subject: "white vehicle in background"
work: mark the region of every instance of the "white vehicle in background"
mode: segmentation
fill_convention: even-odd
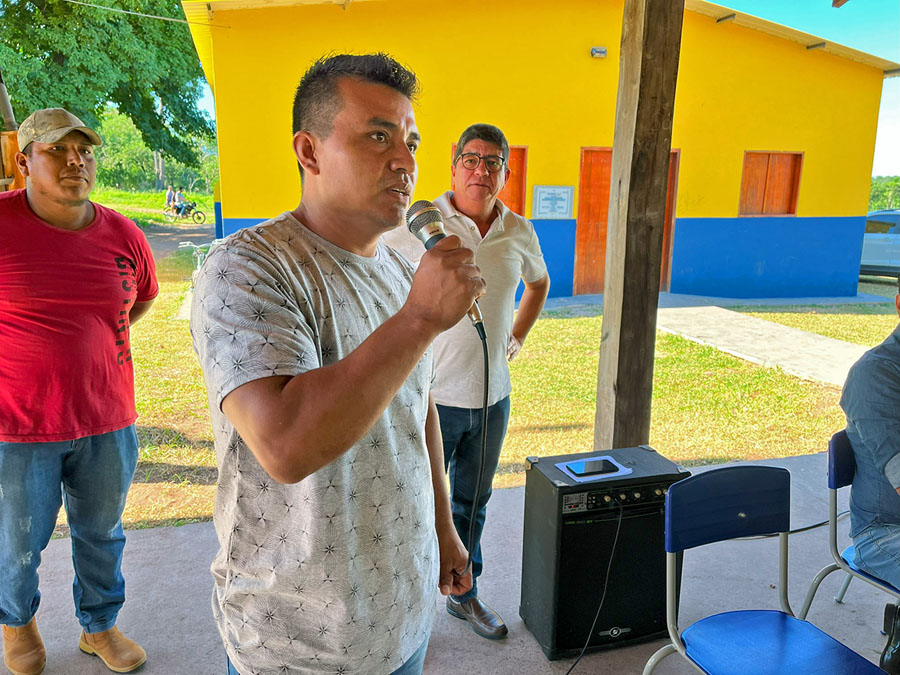
[[[867,217],[862,249],[860,268],[860,274],[885,275],[895,276],[900,274],[900,209],[869,212]]]

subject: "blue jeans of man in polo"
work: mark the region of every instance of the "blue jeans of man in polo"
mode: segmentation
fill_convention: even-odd
[[[464,545],[468,547],[472,508],[476,498],[475,492],[481,458],[483,410],[437,405],[443,442],[445,469],[449,472],[452,515],[456,529]],[[510,413],[510,400],[508,396],[488,407],[486,450],[480,493],[477,497],[476,520],[471,554],[472,562],[473,585],[471,590],[460,596],[452,596],[460,603],[477,596],[477,578],[481,575],[483,567],[482,551],[480,542],[485,520],[487,504],[492,492],[492,481],[498,465]]]
[[[27,624],[37,611],[40,601],[37,572],[42,553],[51,537],[61,505],[65,505],[70,533],[75,576],[73,590],[77,618],[87,633],[101,632],[114,626],[125,597],[121,563],[125,540],[121,520],[127,494],[137,464],[138,446],[135,429],[132,425],[117,431],[64,442],[22,443],[0,442],[0,624],[18,627]]]

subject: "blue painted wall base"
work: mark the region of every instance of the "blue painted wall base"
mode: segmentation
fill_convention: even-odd
[[[677,218],[674,232],[670,291],[676,293],[735,298],[780,297],[856,296],[865,218],[861,217],[809,217]]]
[[[573,287],[575,232],[575,219],[570,220],[539,220],[533,221],[544,255],[551,281],[550,297],[567,297],[572,295]],[[224,237],[246,227],[251,227],[267,220],[262,218],[224,218]],[[520,283],[516,298],[519,299],[524,286]]]
[[[223,236],[228,236],[246,227],[251,227],[267,220],[269,218],[223,218]]]
[[[575,246],[575,228],[576,222],[573,218],[563,220],[532,220],[541,247],[551,282],[550,286],[549,297],[570,297],[573,293],[574,258]],[[525,286],[520,282],[516,297],[518,301]]]
[[[217,201],[214,204],[215,228],[215,236],[217,239],[225,237],[224,226],[224,222],[222,214],[222,206],[221,202]]]
[[[782,217],[708,218],[681,218],[676,220],[673,241],[670,292],[677,293],[730,298],[856,296],[865,216],[808,218]],[[533,220],[551,279],[550,297],[570,297],[573,293],[576,220]],[[224,218],[222,233],[226,236],[242,228],[259,224],[264,218]],[[520,298],[523,287],[521,283],[516,298]]]

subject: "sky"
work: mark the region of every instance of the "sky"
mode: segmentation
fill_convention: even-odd
[[[849,0],[842,8],[833,8],[830,0],[719,0],[719,4],[799,30],[896,62],[900,63],[900,0]],[[884,80],[873,165],[873,175],[900,175],[900,76]],[[199,106],[214,116],[214,104],[210,90],[206,87]]]

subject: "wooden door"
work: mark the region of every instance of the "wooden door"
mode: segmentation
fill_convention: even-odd
[[[606,243],[612,156],[612,148],[582,148],[581,159],[581,173],[579,185],[579,204],[576,225],[576,237],[573,291],[575,295],[602,293],[605,274]],[[660,290],[667,290],[669,286],[670,264],[679,153],[673,150],[670,158],[660,278]]]
[[[524,217],[525,213],[525,199],[527,152],[527,146],[511,146],[508,164],[510,171],[510,176],[498,197],[510,210]]]
[[[510,210],[524,217],[525,205],[526,172],[527,164],[527,146],[510,146],[510,155],[508,162],[510,173],[509,179],[498,197]],[[451,157],[455,156],[457,143],[453,143],[451,151]]]
[[[669,291],[670,285],[672,242],[675,218],[675,210],[680,154],[680,150],[671,151],[667,185],[667,194],[663,235],[660,280],[660,291]]]
[[[573,287],[575,295],[601,293],[604,285],[606,244],[612,153],[612,148],[581,148],[581,171],[579,185],[579,201],[576,225],[576,238]]]

